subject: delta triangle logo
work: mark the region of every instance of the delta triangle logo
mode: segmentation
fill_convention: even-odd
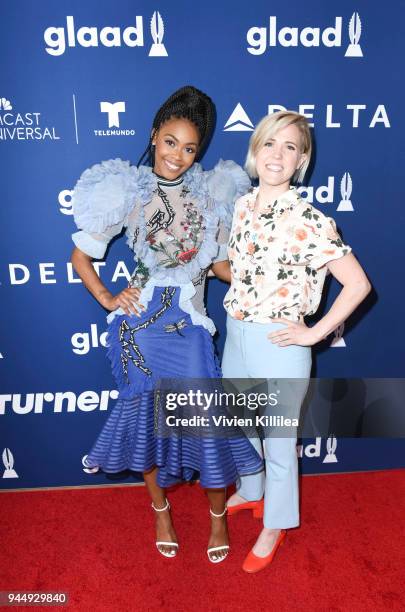
[[[240,103],[238,103],[229,117],[224,127],[224,131],[254,131],[254,126],[247,114]]]

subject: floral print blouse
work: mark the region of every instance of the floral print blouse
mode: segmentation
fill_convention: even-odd
[[[319,305],[327,270],[326,263],[343,256],[351,251],[350,247],[344,244],[336,230],[335,222],[302,199],[296,189],[292,187],[275,201],[270,208],[262,210],[254,219],[254,209],[258,187],[236,201],[230,240],[227,246],[232,275],[231,286],[224,299],[225,310],[235,319],[267,323],[273,318],[283,317],[297,322],[303,316],[315,313]]]

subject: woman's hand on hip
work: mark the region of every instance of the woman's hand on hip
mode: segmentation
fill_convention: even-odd
[[[301,320],[298,322],[294,322],[284,318],[271,319],[273,323],[282,323],[286,325],[286,327],[268,334],[268,337],[274,345],[275,344],[281,347],[292,345],[307,346],[311,346],[315,344],[320,340],[313,328],[309,327]]]
[[[145,310],[144,306],[139,303],[139,298],[141,291],[139,288],[126,288],[116,295],[114,296],[110,295],[105,297],[102,301],[102,305],[107,309],[111,311],[121,308],[128,315],[134,314],[139,317],[141,316],[139,310]]]

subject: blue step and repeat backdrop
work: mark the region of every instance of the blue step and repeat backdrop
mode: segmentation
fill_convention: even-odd
[[[127,0],[21,1],[2,4],[0,28],[1,71],[0,112],[2,253],[0,272],[2,308],[0,350],[0,480],[2,489],[133,482],[134,475],[113,476],[86,473],[81,464],[117,396],[106,356],[105,343],[106,314],[84,288],[69,264],[74,227],[71,199],[73,186],[84,169],[101,160],[120,157],[136,163],[148,140],[152,118],[162,101],[176,88],[190,83],[209,93],[217,105],[216,133],[202,163],[209,170],[220,157],[243,163],[251,130],[264,115],[286,107],[304,113],[313,125],[316,144],[315,162],[304,193],[310,202],[335,219],[346,242],[352,244],[375,289],[359,313],[314,351],[314,377],[391,378],[403,376],[405,333],[401,314],[405,297],[403,276],[404,197],[402,192],[404,120],[403,71],[404,40],[399,28],[405,17],[405,2],[392,0],[384,4],[355,0],[273,3],[262,0],[236,4],[228,0],[193,3],[180,0],[174,3]],[[331,436],[304,440],[299,449],[303,473],[339,472],[405,466],[402,439],[345,439]],[[103,282],[115,293],[124,288],[134,264],[123,239],[112,244],[107,259],[96,265]],[[220,333],[216,341],[220,355],[223,347],[225,315],[221,305],[226,286],[215,279],[209,282],[207,305]],[[333,280],[319,313],[325,312],[340,288]]]

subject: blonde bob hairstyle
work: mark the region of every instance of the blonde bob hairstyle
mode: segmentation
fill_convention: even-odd
[[[306,159],[293,175],[292,182],[302,182],[308,167],[310,161],[312,149],[312,142],[308,122],[305,116],[293,111],[280,111],[264,117],[257,125],[250,139],[248,151],[245,164],[245,168],[251,178],[258,178],[256,167],[256,156],[258,152],[264,145],[268,141],[280,130],[290,125],[295,125],[299,130],[301,137],[301,152],[307,155]]]

